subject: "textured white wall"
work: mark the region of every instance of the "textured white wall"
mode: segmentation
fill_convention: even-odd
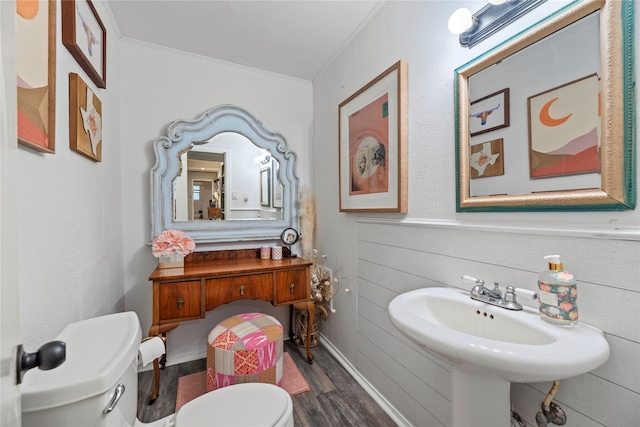
[[[416,425],[448,425],[449,372],[408,341],[389,323],[387,305],[394,294],[425,286],[450,285],[463,287],[458,278],[464,273],[533,288],[537,271],[544,268],[541,256],[558,250],[583,283],[581,316],[606,331],[614,352],[604,374],[586,375],[564,387],[560,399],[581,413],[572,413],[570,425],[620,425],[638,415],[640,381],[636,370],[640,344],[633,330],[640,326],[640,315],[637,311],[640,279],[636,261],[640,258],[640,211],[606,212],[487,213],[456,213],[454,109],[454,70],[569,2],[551,0],[491,38],[470,49],[459,47],[457,37],[447,32],[447,19],[455,9],[465,6],[475,11],[485,3],[474,1],[430,1],[419,2],[389,1],[314,82],[314,190],[317,200],[317,248],[328,255],[328,266],[342,265],[341,275],[354,292],[340,294],[335,300],[337,312],[322,324],[322,331],[349,361]],[[339,213],[338,189],[338,105],[399,59],[408,61],[409,87],[409,211],[407,215]],[[535,387],[515,387],[512,397],[531,425],[546,383]],[[616,322],[606,321],[616,303],[600,304],[604,297],[628,303],[631,309],[616,312]],[[589,267],[613,263],[605,272]],[[542,236],[531,244],[531,235],[548,236],[548,248]],[[474,230],[480,230],[481,241],[471,240]],[[618,250],[630,253],[629,257],[617,256]],[[519,232],[509,231],[508,226],[521,227]],[[592,396],[581,391],[595,389]],[[624,379],[629,370],[637,373]],[[610,398],[597,400],[610,392]]]
[[[193,119],[212,107],[224,104],[233,104],[244,108],[261,121],[267,129],[281,133],[287,141],[288,145],[298,156],[297,171],[302,185],[311,183],[311,162],[310,158],[312,115],[311,83],[179,52],[121,40],[120,47],[120,70],[123,96],[119,104],[119,117],[122,127],[122,204],[125,287],[125,309],[137,312],[145,334],[151,324],[152,294],[148,277],[157,265],[157,259],[152,256],[150,248],[150,170],[156,161],[151,142],[165,133],[168,125],[176,119]],[[168,363],[174,363],[204,356],[206,349],[206,337],[210,329],[220,320],[242,311],[263,311],[277,316],[283,324],[288,325],[288,307],[274,308],[266,302],[235,302],[207,314],[207,320],[184,322],[168,341]]]
[[[121,145],[118,106],[120,95],[119,85],[117,37],[102,3],[95,1],[95,6],[107,29],[107,59],[106,88],[98,90],[61,42],[60,4],[58,2],[55,154],[43,154],[20,146],[17,158],[19,164],[15,184],[19,188],[16,208],[18,212],[20,312],[20,335],[25,348],[32,352],[45,342],[54,338],[65,325],[82,319],[124,310],[123,293],[120,174],[120,151]],[[78,73],[102,102],[103,126],[102,163],[97,163],[69,149],[69,72]]]

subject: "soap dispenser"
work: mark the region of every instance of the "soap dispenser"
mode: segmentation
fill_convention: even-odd
[[[539,313],[541,318],[546,321],[556,324],[570,326],[578,322],[577,289],[577,285],[573,274],[565,270],[559,255],[550,255],[544,257],[548,262],[548,270],[542,271],[539,275],[538,279],[539,295]]]

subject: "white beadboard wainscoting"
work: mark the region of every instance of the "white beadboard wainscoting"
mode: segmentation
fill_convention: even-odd
[[[640,230],[549,228],[465,225],[456,222],[402,221],[357,218],[357,370],[411,422],[420,427],[450,425],[450,403],[449,364],[442,359],[428,353],[405,337],[390,321],[387,306],[400,293],[423,287],[452,286],[468,290],[473,285],[460,279],[466,274],[491,282],[500,282],[502,288],[508,285],[537,291],[537,274],[546,268],[545,255],[559,254],[566,268],[576,276],[578,283],[578,301],[580,320],[603,330],[611,349],[610,359],[601,367],[585,375],[561,381],[555,400],[567,412],[567,427],[609,426],[614,427],[640,426]],[[512,407],[528,424],[535,426],[535,415],[551,385],[550,383],[512,384]],[[534,307],[534,301],[521,301]]]

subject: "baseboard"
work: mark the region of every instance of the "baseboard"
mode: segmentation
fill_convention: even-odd
[[[332,355],[363,388],[378,404],[396,423],[399,426],[414,427],[414,425],[373,385],[364,377],[361,374],[351,363],[331,342],[327,337],[320,333],[320,342]]]

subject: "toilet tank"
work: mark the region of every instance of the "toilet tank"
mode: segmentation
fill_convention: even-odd
[[[135,312],[123,312],[89,319],[68,325],[55,339],[66,342],[66,361],[57,368],[47,371],[33,369],[25,373],[21,387],[22,427],[62,426],[66,427],[109,426],[126,426],[134,424],[137,407],[137,358],[141,335],[139,320]],[[106,414],[102,411],[109,405],[119,384],[124,385],[124,393],[113,411]]]

